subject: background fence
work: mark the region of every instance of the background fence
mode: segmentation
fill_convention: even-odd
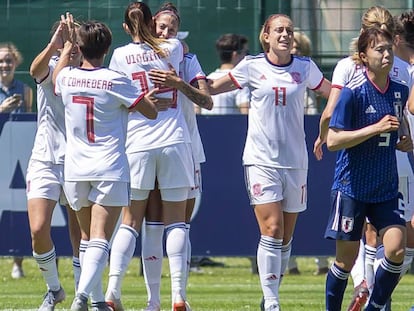
[[[312,40],[314,58],[330,79],[334,64],[339,58],[348,54],[349,41],[359,33],[361,14],[372,5],[385,5],[394,15],[413,7],[414,0],[397,0],[379,1],[357,0],[197,0],[173,0],[180,12],[182,21],[181,30],[189,31],[190,35],[186,40],[192,52],[196,53],[206,73],[213,71],[218,65],[218,58],[215,51],[215,41],[221,34],[231,32],[245,34],[249,39],[250,53],[260,53],[260,45],[257,38],[262,24],[268,15],[275,13],[284,13],[291,16],[296,26],[306,33]],[[48,41],[51,26],[65,11],[70,11],[78,20],[95,19],[105,22],[112,29],[114,38],[112,49],[129,41],[129,37],[122,29],[123,11],[130,1],[122,0],[80,0],[76,1],[64,0],[0,0],[0,41],[13,41],[24,55],[24,62],[18,69],[17,78],[25,81],[34,87],[34,84],[27,73],[32,60],[43,48]],[[154,13],[164,1],[154,0],[146,0]]]

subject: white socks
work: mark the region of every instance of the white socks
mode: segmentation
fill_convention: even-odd
[[[43,254],[38,254],[33,251],[33,256],[37,263],[46,283],[49,290],[56,291],[60,289],[60,284],[58,276],[58,272],[56,262],[56,255],[55,248],[54,245],[50,251]]]
[[[127,225],[121,224],[113,240],[110,258],[109,280],[107,289],[105,297],[109,298],[112,295],[113,298],[120,299],[121,295],[121,290],[122,280],[128,266],[133,256],[135,249],[136,245],[136,241],[138,234],[135,229]]]

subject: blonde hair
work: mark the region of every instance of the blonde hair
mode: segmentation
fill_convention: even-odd
[[[269,44],[265,42],[264,38],[264,34],[267,33],[269,33],[270,24],[274,19],[282,17],[286,18],[292,23],[292,27],[293,27],[293,23],[291,19],[288,15],[282,14],[271,14],[266,20],[261,29],[259,36],[259,40],[263,49],[264,52],[268,52],[270,48]]]
[[[21,53],[17,48],[12,42],[3,42],[1,43],[0,44],[0,49],[7,49],[12,55],[12,56],[14,59],[17,67],[23,62],[23,58]]]
[[[141,2],[131,2],[127,8],[124,15],[124,21],[128,28],[132,36],[137,36],[148,45],[161,57],[167,56],[165,52],[160,45],[166,40],[155,37],[153,33],[154,26],[151,12],[149,8],[145,3]]]
[[[388,31],[393,37],[395,32],[395,21],[392,15],[389,10],[382,6],[373,6],[366,10],[361,19],[361,32],[373,28],[377,28]],[[358,54],[358,37],[351,39],[350,48],[351,56],[353,61],[358,64],[362,64],[360,58]]]
[[[294,40],[296,43],[297,44],[296,49],[300,51],[301,52],[300,54],[304,56],[311,56],[311,42],[309,38],[306,34],[299,30],[295,30],[294,33]]]

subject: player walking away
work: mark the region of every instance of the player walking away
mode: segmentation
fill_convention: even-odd
[[[185,216],[188,192],[194,185],[194,166],[191,151],[191,138],[180,106],[176,99],[176,90],[162,88],[158,95],[169,99],[170,108],[160,112],[156,120],[149,120],[135,113],[129,114],[128,127],[128,136],[126,145],[131,174],[131,206],[124,206],[122,223],[114,239],[111,251],[109,279],[106,295],[106,300],[113,303],[116,310],[120,309],[121,284],[124,273],[134,253],[137,238],[146,210],[149,193],[154,190],[156,180],[161,193],[166,239],[166,250],[170,266],[171,288],[174,311],[185,311],[187,257]],[[183,56],[183,47],[178,39],[162,39],[154,37],[151,31],[153,26],[151,11],[144,2],[133,2],[125,10],[124,29],[132,37],[132,42],[114,50],[110,63],[110,68],[124,73],[136,83],[144,86],[153,84],[147,77],[147,72],[153,68],[169,70],[170,63],[178,73]]]
[[[330,151],[339,151],[332,191],[332,204],[330,217],[325,234],[325,238],[336,239],[336,259],[327,275],[326,286],[326,311],[340,311],[349,273],[358,254],[359,244],[366,216],[379,234],[384,246],[384,257],[376,273],[374,287],[368,304],[365,310],[379,310],[384,306],[398,282],[403,262],[406,233],[403,219],[398,207],[398,176],[395,152],[399,138],[398,148],[402,150],[412,150],[412,142],[408,136],[399,136],[400,121],[408,94],[408,87],[402,83],[388,77],[393,63],[393,38],[391,32],[375,27],[364,30],[360,35],[358,41],[358,54],[365,69],[364,76],[352,80],[342,90],[330,122],[327,138],[327,145]]]
[[[62,26],[58,21],[52,28],[52,38],[45,48],[38,54],[31,64],[30,73],[37,84],[37,104],[38,112],[37,131],[27,172],[27,184],[28,214],[32,240],[33,255],[46,282],[47,292],[38,311],[45,311],[54,310],[56,304],[64,300],[65,293],[59,280],[56,259],[56,253],[54,244],[50,234],[51,230],[51,223],[53,211],[57,203],[67,204],[62,188],[64,181],[63,177],[65,148],[66,144],[66,135],[64,115],[64,107],[60,98],[54,95],[54,86],[52,82],[52,74],[58,60],[60,51],[63,47]],[[73,268],[76,291],[80,273],[79,251],[80,231],[74,211],[67,207],[70,238],[73,252]],[[72,59],[71,65],[78,65],[80,61],[79,57]]]
[[[83,257],[78,290],[71,306],[72,311],[88,311],[87,301],[91,292],[100,281],[108,259],[109,243],[122,207],[129,205],[129,168],[125,149],[128,115],[129,111],[138,111],[148,118],[154,119],[157,115],[157,109],[154,104],[153,94],[156,89],[149,91],[136,88],[126,76],[102,66],[112,41],[112,34],[106,25],[97,21],[89,21],[81,24],[76,37],[73,30],[72,17],[68,14],[67,29],[70,35],[64,46],[61,57],[53,74],[56,87],[56,95],[61,96],[65,107],[65,114],[67,141],[65,160],[65,192],[70,205],[76,211],[83,237],[87,236],[89,241]],[[92,311],[111,311],[105,302],[105,298],[102,291],[100,297],[93,297],[97,300],[92,302]],[[66,66],[79,46],[83,58],[81,66],[77,67]]]
[[[308,162],[304,131],[303,102],[306,88],[314,89],[327,99],[330,89],[330,82],[324,78],[321,71],[309,57],[300,57],[291,55],[293,40],[293,22],[287,15],[275,14],[268,17],[261,30],[260,39],[264,52],[255,56],[246,56],[227,76],[213,81],[210,87],[211,94],[228,91],[248,85],[252,93],[247,137],[243,157],[247,188],[259,226],[261,235],[258,247],[257,258],[260,280],[264,298],[264,307],[265,311],[280,310],[279,295],[280,279],[287,265],[291,250],[291,242],[298,214],[306,209],[306,189]]]
[[[191,146],[195,167],[195,185],[188,194],[186,206],[186,222],[187,264],[186,279],[188,275],[191,260],[190,223],[196,196],[201,193],[201,163],[205,162],[205,157],[200,135],[198,129],[196,117],[194,110],[194,102],[202,108],[212,109],[213,102],[209,94],[205,76],[195,54],[188,53],[188,47],[183,43],[185,51],[184,58],[180,65],[180,76],[173,70],[167,71],[153,68],[148,74],[154,83],[179,90],[177,103],[182,110],[191,136]],[[162,267],[163,249],[162,241],[164,229],[164,224],[162,218],[162,204],[159,190],[153,190],[150,195],[145,217],[145,222],[142,233],[142,257],[144,276],[148,297],[148,304],[145,311],[160,311],[160,288]],[[168,39],[177,35],[180,23],[180,19],[178,11],[172,3],[165,3],[154,16],[157,37]],[[186,300],[186,307],[188,311],[191,309]]]

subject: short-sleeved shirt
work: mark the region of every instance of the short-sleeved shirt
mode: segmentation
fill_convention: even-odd
[[[212,99],[214,104],[212,110],[202,109],[200,114],[212,115],[239,114],[241,113],[240,108],[244,104],[249,104],[250,100],[250,91],[248,87],[244,87],[241,89],[239,89],[214,95],[212,95]],[[217,69],[208,75],[207,79],[213,80],[218,79],[226,75],[230,72],[230,69]]]
[[[263,53],[256,56],[246,56],[229,74],[236,86],[240,88],[248,86],[251,92],[250,108],[248,118],[248,131],[243,156],[243,165],[263,165],[272,167],[296,169],[308,169],[308,157],[305,140],[304,123],[304,96],[306,88],[315,89],[319,88],[324,79],[322,73],[313,61],[308,57],[292,56],[291,62],[283,66],[276,65],[270,62]]]
[[[398,177],[395,151],[398,138],[398,130],[374,136],[353,147],[340,150],[337,155],[334,180],[332,190],[340,191],[357,200],[369,203],[377,203],[395,198],[398,193]],[[403,109],[407,100],[409,91],[407,86],[393,79],[389,79],[389,83],[384,91],[379,90],[364,73],[363,79],[352,81],[342,89],[339,99],[330,121],[329,127],[344,130],[356,130],[378,122],[386,115],[394,115],[398,110],[401,118]]]
[[[200,135],[198,128],[197,121],[194,109],[194,103],[186,96],[180,92],[178,92],[178,102],[180,103],[187,125],[191,138],[191,147],[193,155],[194,162],[198,163],[202,163],[206,161],[204,150]],[[191,53],[186,53],[183,60],[180,64],[180,75],[182,79],[186,82],[190,84],[197,80],[205,80],[206,76],[201,67],[196,55]]]
[[[190,135],[179,103],[175,102],[174,106],[164,111],[160,111],[156,120],[150,120],[144,116],[138,113],[131,113],[129,116],[128,126],[127,153],[131,153],[163,147],[179,143],[191,143]],[[176,39],[169,39],[160,45],[166,54],[166,57],[160,57],[150,46],[145,43],[137,43],[133,42],[115,49],[111,58],[109,68],[124,73],[139,87],[149,90],[153,88],[153,84],[148,77],[147,72],[152,69],[156,69],[169,70],[169,63],[173,66],[178,73],[179,71],[179,65],[183,58],[183,50],[181,42]],[[165,89],[156,96],[171,98],[176,101],[177,91],[172,89]]]
[[[141,89],[134,86],[129,78],[122,74],[103,67],[91,70],[69,67],[64,67],[57,77],[55,90],[57,95],[61,96],[65,107],[65,115],[67,142],[64,173],[66,181],[117,181],[130,182],[129,167],[125,150],[128,115],[128,109],[137,105],[144,95]]]
[[[49,71],[47,76],[41,81],[36,81],[37,85],[37,130],[32,151],[31,159],[42,161],[50,162],[54,164],[64,164],[64,159],[66,146],[65,109],[61,97],[56,96],[54,92],[54,86],[52,80],[52,74],[58,60],[58,57],[52,57],[49,63]]]

